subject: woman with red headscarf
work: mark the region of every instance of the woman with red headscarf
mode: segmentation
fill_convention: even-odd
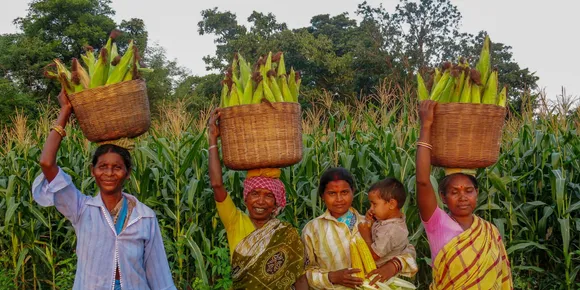
[[[210,179],[219,216],[226,230],[230,251],[234,289],[307,289],[307,282],[304,275],[304,247],[297,230],[289,224],[276,218],[286,204],[285,190],[284,185],[279,179],[280,169],[262,169],[249,171],[245,180],[243,194],[248,213],[247,215],[235,206],[223,183],[221,165],[217,145],[217,140],[220,135],[219,129],[216,124],[220,116],[219,109],[211,113],[209,124],[209,169]]]

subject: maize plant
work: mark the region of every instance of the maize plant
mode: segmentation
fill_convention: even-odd
[[[563,116],[549,112],[535,117],[530,110],[521,116],[512,116],[506,125],[499,161],[492,167],[478,170],[477,177],[480,184],[477,214],[495,224],[502,234],[512,267],[516,289],[578,289],[580,262],[580,119],[579,113]],[[418,137],[416,96],[409,94],[411,89],[385,87],[368,102],[316,104],[304,112],[304,157],[301,163],[283,169],[281,179],[286,184],[288,204],[279,217],[300,229],[310,220],[322,214],[326,208],[317,193],[318,180],[324,170],[332,166],[343,166],[354,174],[356,185],[353,207],[363,214],[369,207],[366,191],[371,184],[389,175],[401,180],[408,191],[407,201],[403,208],[410,232],[409,239],[416,248],[419,271],[411,282],[419,289],[427,289],[431,279],[429,246],[418,214],[415,196],[415,143]],[[218,217],[207,171],[208,146],[204,120],[195,119],[184,113],[173,114],[168,106],[147,135],[141,136],[132,152],[134,167],[130,180],[125,184],[125,191],[134,194],[157,213],[175,283],[179,289],[228,289],[231,285],[229,259],[225,231]],[[40,152],[54,114],[44,113],[39,121],[29,122],[24,117],[14,121],[14,126],[4,129],[0,146],[0,289],[71,289],[77,260],[74,252],[76,243],[74,228],[54,207],[41,208],[32,200],[31,185],[34,179],[41,172],[38,163]],[[86,141],[76,125],[71,124],[58,155],[58,165],[71,175],[78,188],[86,194],[95,194],[97,189],[88,169],[94,145]],[[224,183],[237,205],[243,210],[242,183],[245,173],[224,169]],[[434,169],[432,179],[435,187],[444,173],[441,169]],[[380,95],[384,90],[390,97]]]

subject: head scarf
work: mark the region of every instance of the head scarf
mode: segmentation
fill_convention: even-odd
[[[274,195],[276,202],[277,208],[274,214],[277,214],[285,207],[286,203],[285,188],[283,183],[279,180],[280,174],[280,169],[257,169],[257,170],[249,170],[247,176],[244,182],[244,188],[243,195],[245,199],[250,192],[256,189],[263,189],[270,190]]]

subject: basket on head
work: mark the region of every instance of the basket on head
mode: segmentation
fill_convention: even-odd
[[[301,161],[303,148],[302,137],[301,109],[298,103],[278,102],[280,103],[265,103],[227,107],[222,109],[219,124],[222,143],[223,160],[226,167],[233,170],[247,170],[261,168],[280,168],[292,165]]]
[[[134,138],[146,132],[150,126],[150,112],[146,86],[145,81],[141,80],[131,80],[111,85],[94,88],[70,95],[69,99],[84,136],[90,141],[97,142],[120,139],[121,138]]]
[[[432,165],[450,168],[483,168],[495,164],[498,159],[503,127],[507,110],[501,106],[482,104],[458,103],[437,104],[435,109],[431,135],[431,141],[433,146],[432,155]]]

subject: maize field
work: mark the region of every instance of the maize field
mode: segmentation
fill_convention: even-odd
[[[503,236],[512,266],[515,289],[578,289],[580,285],[580,181],[580,111],[566,110],[544,106],[534,112],[527,106],[521,115],[510,115],[505,125],[500,159],[494,166],[477,171],[480,185],[477,214],[496,225]],[[317,95],[304,108],[303,124],[305,148],[303,162],[282,170],[282,181],[286,184],[288,205],[279,217],[300,229],[310,220],[322,214],[326,208],[317,194],[318,178],[327,167],[340,165],[351,171],[357,181],[353,206],[363,214],[369,206],[365,192],[372,183],[388,176],[396,177],[405,184],[409,196],[404,208],[410,233],[409,239],[417,248],[417,260],[420,270],[412,282],[421,289],[427,289],[431,279],[429,247],[419,218],[415,195],[415,143],[418,136],[417,98],[411,88],[403,88],[382,84],[375,94],[362,100],[336,102],[330,94]],[[210,108],[196,116],[186,110],[183,101],[163,105],[149,133],[139,138],[133,151],[134,168],[125,190],[156,211],[162,231],[166,250],[176,286],[180,289],[225,289],[231,286],[229,259],[225,230],[218,217],[208,177],[206,123]],[[41,172],[38,162],[45,137],[56,114],[53,110],[46,109],[40,120],[32,122],[22,115],[16,114],[10,127],[4,128],[0,135],[0,289],[71,289],[74,278],[76,258],[74,251],[76,242],[73,226],[54,208],[41,208],[33,201],[31,187],[33,180]],[[96,146],[88,142],[73,121],[58,153],[58,164],[69,174],[83,193],[93,195],[97,190],[89,171],[90,157]],[[244,172],[229,171],[224,168],[225,184],[239,208],[245,209],[241,197]],[[435,169],[432,178],[434,185],[443,175],[442,169]]]

